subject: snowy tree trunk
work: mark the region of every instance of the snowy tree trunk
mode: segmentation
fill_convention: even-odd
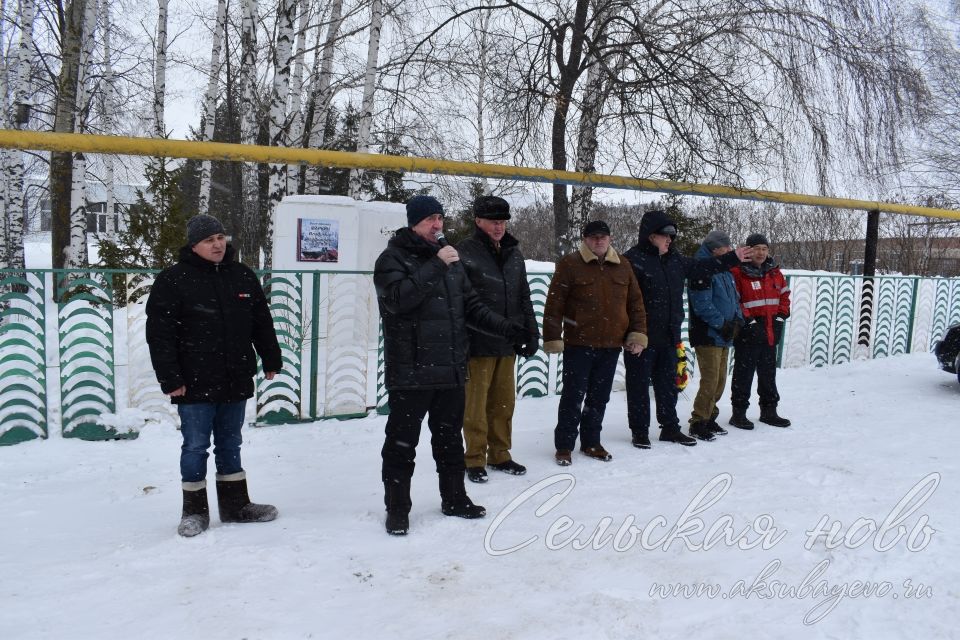
[[[166,137],[164,118],[165,88],[165,76],[167,49],[167,22],[168,0],[158,0],[158,17],[155,48],[155,68],[153,115],[153,133],[155,137],[162,138]]]
[[[596,169],[595,165],[598,145],[597,136],[600,119],[607,100],[611,85],[607,71],[603,66],[606,61],[596,58],[596,51],[605,49],[608,38],[605,30],[596,36],[594,44],[595,50],[588,53],[590,65],[587,69],[585,87],[583,93],[576,152],[575,171],[587,173],[594,173]],[[571,227],[578,231],[588,219],[592,206],[593,187],[586,185],[573,185],[568,214]],[[601,24],[609,20],[619,7],[612,3],[601,7],[594,21]]]
[[[476,96],[477,126],[477,135],[478,143],[477,162],[486,163],[486,135],[485,118],[486,91],[488,72],[489,42],[489,26],[492,13],[488,11],[481,13],[478,31],[479,44],[478,78]],[[481,182],[484,194],[491,195],[491,188],[487,177],[482,177]]]
[[[86,170],[85,156],[82,152],[74,155],[74,166],[72,175],[71,196],[70,239],[65,268],[83,268],[89,265],[87,246],[87,214],[85,184]],[[77,132],[83,132],[86,127],[85,114],[88,113],[87,104],[89,99],[88,78],[97,17],[98,0],[88,0],[85,9],[81,34],[82,47],[80,53],[75,121]]]
[[[335,46],[343,20],[342,11],[343,4],[342,0],[334,0],[331,4],[331,12],[328,30],[323,44],[319,70],[314,70],[315,85],[311,95],[311,101],[313,105],[313,115],[309,122],[310,129],[307,144],[308,148],[323,148],[325,143],[324,136],[330,106],[333,97],[330,89],[331,85]],[[318,192],[320,185],[320,167],[312,165],[306,170],[306,192],[313,193]]]
[[[297,0],[282,0],[278,11],[277,40],[275,45],[274,74],[270,110],[270,145],[280,147],[288,145],[288,124],[286,107],[290,89],[290,79],[292,60],[292,45],[294,22],[297,5]],[[269,188],[267,201],[266,222],[266,231],[264,235],[264,244],[265,268],[271,268],[272,262],[273,213],[286,192],[286,164],[270,164],[269,169]]]
[[[302,144],[303,132],[303,115],[301,111],[301,99],[303,88],[303,78],[305,53],[306,29],[310,6],[309,2],[305,0],[300,9],[297,31],[297,43],[290,89],[291,97],[288,140],[297,145]],[[299,167],[288,167],[286,192],[290,194],[299,192]]]
[[[204,105],[202,141],[211,141],[214,133],[216,113],[216,101],[220,75],[222,42],[225,30],[226,18],[226,0],[218,0],[218,5],[216,23],[213,34],[209,72],[210,73]],[[200,178],[199,213],[208,214],[209,204],[211,181],[211,160],[204,160],[201,164]]]
[[[255,144],[257,135],[256,106],[255,102],[256,90],[256,54],[258,6],[256,0],[243,0],[243,13],[241,43],[242,55],[240,79],[242,96],[241,103],[241,143],[246,144]],[[258,165],[251,163],[244,163],[242,167],[242,185],[244,209],[244,222],[240,245],[241,259],[248,265],[257,266],[258,233],[260,223],[258,173]]]
[[[67,133],[74,131],[77,101],[77,83],[79,75],[80,56],[86,0],[70,0],[65,12],[62,42],[61,68],[58,80],[57,100],[55,105],[54,132]],[[70,197],[72,185],[73,159],[71,152],[51,152],[49,185],[50,184],[52,227],[52,263],[54,268],[63,268],[67,265],[70,242]]]
[[[595,64],[587,70],[587,79],[582,102],[576,153],[575,171],[589,173],[594,172],[598,142],[597,138],[598,126],[605,102],[608,84],[605,80],[605,73]],[[570,225],[574,229],[581,229],[591,211],[593,187],[588,185],[574,185],[572,189],[569,212]]]
[[[9,163],[9,169],[3,174],[8,176],[4,198],[4,218],[6,230],[6,250],[2,261],[11,268],[25,268],[25,262],[23,238],[26,224],[26,213],[24,205],[24,158],[22,152],[16,151],[5,155]],[[15,61],[11,126],[18,130],[27,128],[31,101],[30,80],[34,46],[32,34],[36,8],[35,0],[21,0],[19,14],[21,37]]]
[[[0,269],[5,269],[10,266],[9,257],[10,250],[9,243],[9,221],[7,204],[9,188],[9,181],[0,179]],[[0,150],[0,175],[9,175],[9,170],[10,163],[8,150]],[[4,71],[0,68],[0,103],[0,107],[7,109],[5,81],[2,76]],[[4,306],[0,305],[0,311]]]
[[[380,37],[383,13],[381,0],[373,0],[371,4],[371,19],[363,95],[359,123],[359,128],[357,142],[357,152],[364,153],[369,151],[372,115]],[[359,201],[361,197],[361,173],[359,169],[355,169],[350,172],[349,191],[349,196]]]
[[[115,78],[112,65],[112,51],[111,32],[112,28],[110,20],[109,4],[108,0],[104,0],[101,4],[101,23],[103,31],[103,88],[101,100],[101,122],[103,133],[112,135],[114,127],[113,116],[115,112]],[[117,232],[116,216],[114,163],[115,157],[111,155],[104,155],[105,173],[104,178],[106,193],[106,204],[105,208],[106,222],[106,236],[113,238]]]

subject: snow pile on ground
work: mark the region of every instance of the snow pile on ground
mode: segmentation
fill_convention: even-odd
[[[384,418],[245,430],[245,463],[253,499],[278,505],[281,518],[269,524],[221,525],[214,516],[210,530],[194,539],[179,539],[178,435],[170,424],[147,426],[135,441],[95,443],[56,439],[0,448],[0,600],[0,639],[38,638],[460,638],[685,638],[951,638],[957,634],[958,464],[960,388],[955,377],[938,371],[933,356],[918,354],[820,369],[780,370],[781,412],[795,422],[788,430],[762,425],[689,448],[655,441],[650,451],[630,447],[624,393],[614,393],[606,416],[603,443],[615,456],[609,464],[575,455],[573,467],[561,469],[552,462],[556,397],[518,402],[513,455],[530,470],[523,478],[492,472],[489,484],[467,486],[472,498],[489,509],[485,521],[442,517],[427,433],[421,439],[410,536],[397,539],[384,534],[379,462]],[[688,416],[696,378],[680,402],[681,416]]]

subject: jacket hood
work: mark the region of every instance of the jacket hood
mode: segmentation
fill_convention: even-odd
[[[711,250],[707,248],[705,244],[701,244],[694,256],[695,259],[700,259],[708,257],[712,257],[713,255]]]
[[[657,210],[645,212],[641,220],[639,228],[639,244],[645,243],[649,244],[648,238],[650,234],[654,233],[668,225],[677,226],[675,221],[668,216],[663,211]]]

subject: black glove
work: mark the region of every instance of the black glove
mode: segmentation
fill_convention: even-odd
[[[788,317],[789,319],[789,313],[785,313],[781,312],[776,315],[776,320],[783,321],[785,321]]]
[[[512,320],[506,319],[501,326],[501,332],[508,341],[513,344],[523,344],[528,341],[529,335],[524,325],[518,322]]]
[[[719,332],[724,341],[729,342],[735,340],[739,333],[744,323],[740,319],[736,318],[724,322]]]
[[[539,349],[538,340],[534,339],[530,341],[522,344],[516,344],[512,346],[517,355],[525,358],[529,358],[535,355]]]

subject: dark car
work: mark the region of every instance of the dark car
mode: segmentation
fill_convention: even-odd
[[[934,351],[937,357],[940,367],[944,370],[956,374],[960,381],[960,323],[956,323],[947,328],[942,339],[935,344]]]

